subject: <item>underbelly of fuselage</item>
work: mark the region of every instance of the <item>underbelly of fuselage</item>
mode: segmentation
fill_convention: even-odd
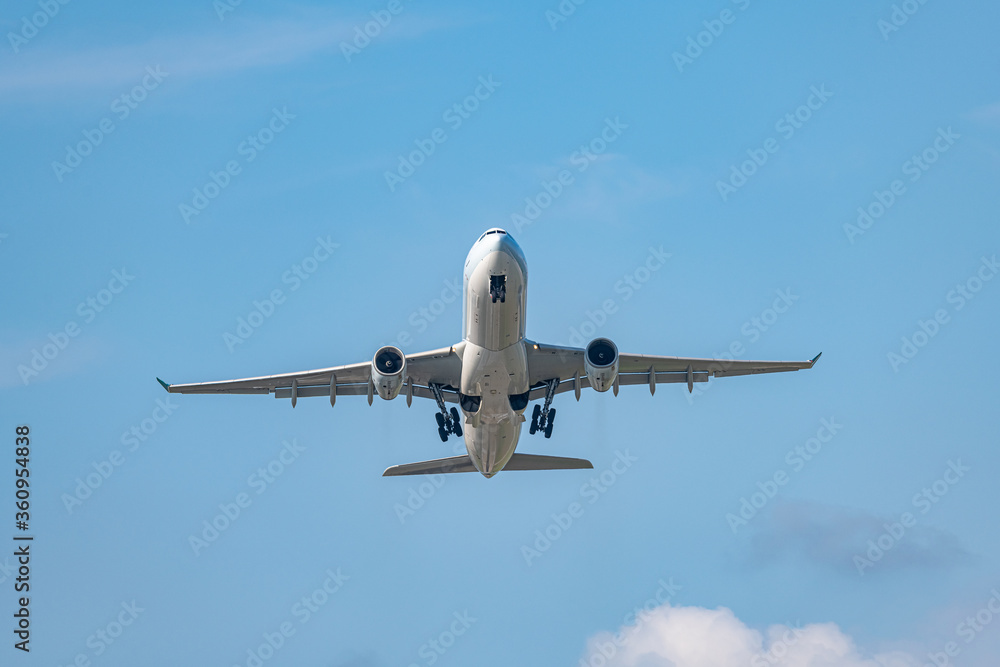
[[[518,248],[516,253],[502,248],[475,256],[471,254],[466,266],[463,303],[464,337],[461,389],[462,395],[480,397],[478,410],[474,413],[463,410],[465,419],[464,436],[468,453],[477,469],[488,478],[505,466],[515,451],[524,419],[524,407],[514,410],[509,397],[528,392],[528,373],[524,337],[524,311],[526,296],[526,271]]]

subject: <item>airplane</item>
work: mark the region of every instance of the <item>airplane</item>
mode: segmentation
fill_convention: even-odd
[[[578,401],[584,387],[617,395],[621,385],[647,385],[652,395],[658,383],[686,383],[690,393],[694,384],[721,377],[811,369],[821,355],[804,362],[757,361],[689,358],[619,353],[616,344],[606,337],[595,338],[584,349],[537,343],[524,337],[528,268],[521,248],[503,228],[492,228],[483,233],[469,251],[464,267],[462,341],[449,347],[408,355],[392,344],[378,348],[371,361],[299,372],[217,382],[172,384],[156,379],[171,394],[269,394],[289,400],[294,409],[299,398],[325,396],[333,407],[338,396],[366,396],[370,406],[375,395],[389,401],[403,394],[409,407],[414,397],[434,400],[438,410],[435,416],[439,438],[446,443],[451,435],[464,438],[466,455],[392,466],[384,471],[383,476],[478,472],[489,479],[502,470],[541,470],[594,468],[586,459],[515,453],[528,404],[535,400],[528,434],[542,433],[550,439],[556,415],[552,402],[555,395],[573,390]]]

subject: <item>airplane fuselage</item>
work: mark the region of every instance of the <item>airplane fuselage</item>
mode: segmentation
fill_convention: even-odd
[[[515,241],[502,230],[492,229],[483,234],[472,248],[465,262],[463,304],[463,338],[465,342],[462,360],[461,394],[480,398],[478,408],[474,413],[463,404],[465,419],[464,439],[468,453],[475,467],[486,477],[491,477],[505,466],[515,452],[527,403],[516,398],[528,392],[528,369],[525,345],[525,314],[527,283],[527,269],[523,253]]]

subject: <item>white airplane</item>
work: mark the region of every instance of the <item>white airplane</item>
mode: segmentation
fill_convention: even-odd
[[[170,385],[156,378],[169,393],[274,394],[276,398],[290,398],[293,409],[299,397],[328,396],[332,407],[341,395],[366,395],[370,406],[375,394],[388,401],[403,393],[409,407],[414,397],[433,399],[439,408],[436,416],[439,438],[446,442],[451,434],[464,437],[467,455],[393,466],[385,470],[383,476],[470,472],[478,471],[488,479],[502,470],[541,470],[593,468],[591,462],[582,459],[515,453],[528,404],[536,399],[528,433],[544,432],[545,439],[551,437],[556,411],[551,405],[554,395],[572,390],[579,401],[581,389],[588,386],[599,392],[613,391],[616,396],[620,385],[648,385],[651,395],[661,383],[686,383],[690,392],[695,382],[706,382],[710,378],[811,369],[821,355],[804,362],[757,361],[687,358],[619,353],[615,344],[607,338],[596,338],[583,349],[541,344],[525,339],[527,268],[522,249],[504,229],[492,228],[475,242],[464,264],[463,340],[452,346],[408,356],[395,346],[380,347],[371,361],[293,373],[217,382]],[[455,407],[446,408],[446,403],[457,403],[462,413]]]

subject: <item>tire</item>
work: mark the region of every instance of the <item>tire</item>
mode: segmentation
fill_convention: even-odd
[[[463,434],[460,416],[457,408],[453,407],[450,410],[452,418],[453,433],[457,436],[461,437]]]
[[[444,415],[439,412],[435,414],[436,421],[439,428],[443,427],[445,423]]]
[[[448,434],[446,430],[442,427],[438,427],[438,433],[440,438],[442,442],[447,442],[448,440]]]
[[[554,408],[550,408],[549,413],[548,424],[550,424],[554,423],[554,419],[556,415],[556,409]]]
[[[529,430],[529,434],[533,435],[537,432],[538,428],[538,422],[537,417],[533,416],[530,423]]]
[[[555,409],[550,409],[545,429],[545,438],[550,438],[552,433],[554,419],[555,413]]]
[[[540,417],[541,413],[541,405],[536,403],[533,410],[532,415],[532,421],[537,423]]]

